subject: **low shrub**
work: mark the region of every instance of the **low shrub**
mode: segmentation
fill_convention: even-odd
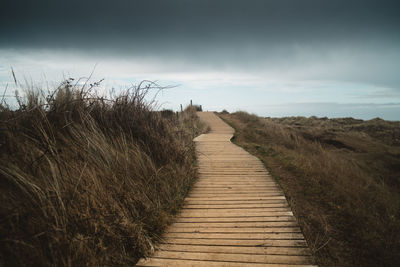
[[[0,113],[0,265],[37,265],[41,266],[68,265],[120,265],[133,264],[141,257],[149,254],[166,226],[181,206],[184,198],[196,176],[193,137],[201,132],[203,127],[191,110],[181,113],[179,117],[165,116],[168,112],[153,112],[151,103],[145,102],[146,94],[155,87],[150,83],[129,89],[120,94],[107,98],[96,95],[97,83],[86,86],[80,86],[69,78],[54,91],[47,94],[40,90],[28,90],[26,100],[17,99],[20,105],[16,111],[2,104]]]
[[[319,266],[397,266],[400,260],[399,254],[400,248],[400,146],[398,142],[400,135],[400,122],[389,122],[378,119],[365,121],[348,118],[338,119],[294,117],[284,118],[263,118],[243,112],[229,114],[219,115],[236,129],[234,141],[262,159],[265,164],[282,188],[311,248],[314,252]]]

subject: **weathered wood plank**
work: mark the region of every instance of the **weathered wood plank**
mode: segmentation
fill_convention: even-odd
[[[197,238],[226,239],[245,239],[272,240],[282,240],[291,239],[300,240],[305,239],[301,233],[166,233],[166,238],[193,238],[193,239]]]
[[[238,204],[242,205],[261,204],[268,204],[283,203],[287,203],[286,199],[274,199],[254,200],[249,200],[243,201],[245,200],[228,200],[224,201],[206,200],[187,200],[186,198],[185,203],[187,205],[234,205]]]
[[[310,250],[305,247],[257,247],[235,246],[218,246],[196,245],[181,245],[169,244],[161,247],[160,249],[166,251],[172,251],[195,252],[220,253],[250,254],[271,255],[297,255],[310,256],[311,254]]]
[[[289,227],[291,228],[284,227],[266,228],[244,227],[240,228],[234,227],[222,227],[216,228],[210,227],[206,228],[202,227],[194,227],[190,228],[186,227],[179,227],[179,225],[174,225],[168,229],[169,234],[170,233],[225,233],[301,233],[300,227]]]
[[[172,259],[168,259],[152,258],[154,259],[144,260],[139,262],[136,266],[163,266],[192,267],[196,266],[201,267],[255,267],[263,266],[268,267],[313,267],[316,265],[302,265],[294,264],[296,265],[282,264],[277,264],[255,263],[237,263],[233,262],[215,261],[188,260]]]
[[[204,223],[198,222],[192,222],[188,223],[182,222],[177,222],[173,224],[177,227],[194,227],[198,228],[203,227],[205,228],[214,227],[214,228],[219,227],[223,228],[226,227],[245,228],[249,227],[256,228],[264,228],[285,227],[297,227],[298,225],[296,221],[283,221],[261,222],[256,222],[252,221],[254,222],[216,222],[218,223],[210,222],[202,222]]]
[[[285,221],[295,221],[294,217],[291,215],[288,215],[284,216],[258,216],[236,217],[178,217],[175,222],[254,222]]]
[[[198,211],[194,211],[190,209],[186,210],[183,210],[180,214],[181,217],[190,217],[194,218],[201,217],[211,218],[215,217],[217,218],[232,217],[243,217],[264,216],[291,216],[293,215],[291,211],[268,211],[264,210],[258,211],[247,210],[241,211],[230,211],[220,212],[216,211],[214,212],[210,211],[208,212],[206,211],[204,212],[200,210]]]
[[[283,202],[281,203],[268,203],[248,204],[237,204],[239,203],[233,204],[208,205],[196,204],[187,204],[185,205],[185,209],[228,209],[226,208],[240,209],[247,208],[245,209],[252,208],[280,208],[284,207],[287,208],[288,204]]]
[[[165,237],[162,243],[170,244],[193,245],[215,245],[238,246],[261,247],[307,247],[307,244],[305,240],[296,240],[292,239],[278,240],[268,240],[246,239],[215,239],[211,238],[207,239],[178,238],[171,238]]]
[[[260,200],[279,199],[284,199],[286,198],[282,195],[278,195],[274,196],[228,196],[216,196],[212,197],[200,196],[189,196],[185,199],[188,200],[210,200],[217,201],[236,200],[244,201],[249,200]]]
[[[157,251],[153,257],[158,258],[180,259],[191,260],[197,260],[220,261],[232,262],[249,263],[264,263],[287,264],[312,264],[312,259],[310,256],[296,255],[270,255],[244,254],[222,253],[209,253],[193,252],[189,252],[161,251]]]
[[[194,212],[199,213],[225,213],[223,214],[235,213],[239,212],[243,214],[245,214],[248,212],[260,212],[264,213],[269,212],[291,212],[289,207],[259,207],[247,208],[244,212],[242,208],[236,208],[233,206],[231,206],[227,208],[203,208],[199,209],[191,208],[186,208],[186,207],[182,209],[182,214],[185,213],[190,213]]]

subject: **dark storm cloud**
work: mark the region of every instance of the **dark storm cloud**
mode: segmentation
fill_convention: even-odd
[[[399,68],[400,56],[400,1],[364,0],[171,0],[95,0],[3,0],[0,5],[0,49],[60,49],[71,48],[103,58],[108,56],[131,59],[142,57],[156,58],[163,64],[174,60],[184,62],[182,71],[187,71],[187,65],[192,64],[201,69],[218,70],[224,69],[249,72],[263,71],[273,77],[282,79],[347,81],[400,89],[400,77],[397,73]]]
[[[343,40],[378,38],[398,39],[400,35],[398,28],[400,24],[398,13],[400,9],[399,1],[388,1],[300,0],[281,0],[277,1],[259,0],[242,1],[234,0],[175,0],[165,1],[147,0],[143,1],[127,0],[96,0],[68,0],[40,0],[36,1],[26,0],[2,0],[0,12],[0,45],[41,46],[62,46],[83,47],[87,45],[106,46],[115,45],[119,48],[130,45],[149,45],[153,48],[164,45],[177,46],[210,44],[224,46],[229,42],[233,47],[237,44],[257,42],[265,42],[278,45],[283,42],[329,42]]]

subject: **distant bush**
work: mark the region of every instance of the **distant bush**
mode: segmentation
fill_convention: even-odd
[[[196,111],[203,111],[202,108],[202,106],[200,105],[193,105],[193,107],[194,107]]]
[[[175,116],[175,112],[172,110],[164,110],[160,111],[162,117],[167,118],[173,118]]]

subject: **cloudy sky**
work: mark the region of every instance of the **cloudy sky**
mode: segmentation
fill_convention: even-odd
[[[303,116],[354,117],[366,119],[377,117],[400,121],[400,1],[342,0],[144,0],[95,0],[36,0],[3,0],[0,9],[0,92],[8,86],[8,91],[12,90],[11,66],[19,80],[40,86],[59,82],[66,77],[86,77],[94,70],[93,80],[105,78],[103,85],[108,88],[123,88],[145,79],[157,81],[162,85],[180,85],[164,91],[157,100],[163,107],[177,109],[191,99],[208,110],[244,110],[264,116]]]

